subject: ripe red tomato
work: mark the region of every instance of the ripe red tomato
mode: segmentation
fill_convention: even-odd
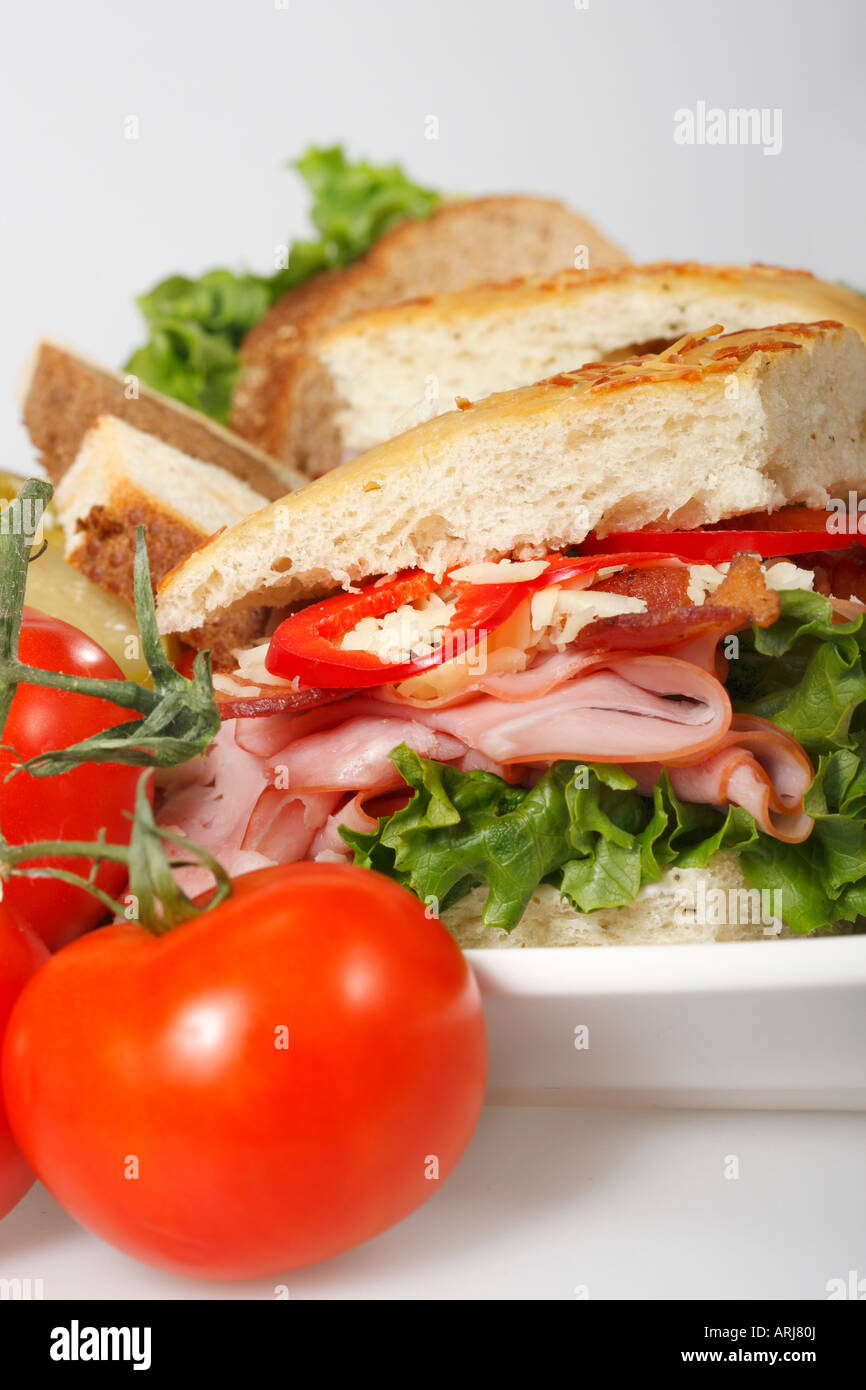
[[[93,840],[103,826],[111,843],[128,843],[131,825],[124,813],[133,811],[139,769],[115,764],[88,764],[45,780],[20,772],[7,783],[4,778],[18,760],[6,747],[0,750],[0,828],[10,844],[59,838]],[[107,701],[32,685],[20,685],[15,695],[1,741],[24,759],[55,748],[64,747],[127,720],[131,714]],[[12,878],[6,886],[5,899],[16,906],[51,949],[56,949],[105,917],[105,907],[85,891],[55,880]],[[98,644],[74,626],[26,607],[19,645],[20,660],[45,669],[106,679],[123,677],[116,663]],[[123,865],[102,865],[95,881],[113,896],[121,892],[127,876]],[[51,862],[86,876],[91,865],[87,860],[37,861]]]
[[[48,950],[16,910],[5,900],[0,903],[0,1043],[15,1001],[26,983],[49,957]],[[14,1142],[0,1091],[0,1219],[13,1208],[33,1183],[33,1176]]]
[[[2,1071],[15,1138],[38,1176],[72,1215],[90,1230],[137,1258],[180,1273],[221,1279],[261,1277],[325,1259],[376,1235],[426,1201],[455,1166],[476,1124],[486,1081],[486,1038],[477,984],[448,931],[402,888],[374,872],[346,865],[299,863],[247,876],[228,902],[156,939],[136,924],[112,924],[84,937],[53,957],[19,999],[8,1028]]]

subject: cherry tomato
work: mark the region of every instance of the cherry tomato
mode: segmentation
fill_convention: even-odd
[[[347,865],[300,863],[248,875],[228,902],[158,938],[127,922],[90,933],[53,957],[22,994],[10,1020],[2,1065],[8,1112],[17,1141],[37,1175],[75,1218],[99,1236],[139,1259],[177,1272],[221,1279],[254,1278],[322,1260],[382,1232],[430,1197],[455,1166],[476,1124],[485,1086],[486,1038],[478,988],[464,958],[445,928],[407,891],[377,873]]]
[[[66,746],[131,718],[128,712],[107,701],[33,685],[19,685],[1,740],[6,747],[0,749],[0,828],[8,841],[15,844],[60,838],[93,840],[102,826],[110,842],[127,843],[131,825],[125,814],[133,809],[139,769],[115,764],[88,764],[48,779],[38,779],[22,771],[6,782],[5,778],[17,761],[53,749]],[[15,877],[6,884],[5,899],[17,907],[51,949],[56,949],[105,917],[105,907],[85,891],[55,880]],[[122,678],[118,665],[91,638],[65,622],[25,607],[19,647],[22,662],[55,671],[101,678]],[[127,875],[123,865],[102,865],[95,881],[113,896],[122,890]],[[91,866],[89,860],[55,860],[47,861],[86,876]]]
[[[26,983],[50,956],[47,948],[11,904],[5,900],[0,903],[0,1044],[15,1001]],[[14,1141],[0,1091],[0,1219],[10,1211],[31,1186],[33,1177]]]

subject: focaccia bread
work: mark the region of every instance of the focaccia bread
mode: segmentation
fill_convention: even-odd
[[[548,274],[576,264],[595,267],[623,265],[627,257],[586,219],[556,201],[524,196],[501,196],[448,202],[424,220],[407,220],[379,239],[366,255],[346,269],[318,275],[282,297],[247,337],[241,349],[243,375],[234,397],[231,426],[246,439],[286,465],[314,476],[322,454],[339,450],[333,417],[335,398],[316,360],[316,344],[321,335],[352,315],[417,295],[451,291],[481,280],[504,279],[519,274]]]
[[[647,527],[690,528],[742,513],[795,503],[823,506],[831,489],[855,485],[866,476],[866,345],[854,330],[829,321],[687,340],[675,350],[563,373],[530,387],[494,395],[421,425],[252,516],[198,550],[162,582],[158,608],[163,632],[186,630],[234,608],[303,601],[368,577],[416,566],[437,573],[458,564],[511,555],[523,558],[582,542],[588,534]]]
[[[779,323],[835,319],[866,335],[866,299],[843,286],[826,283],[806,273],[763,266],[740,267],[691,264],[659,264],[602,271],[565,270],[553,276],[526,278],[502,284],[484,285],[359,314],[325,333],[316,345],[319,396],[334,403],[310,428],[306,443],[312,473],[320,473],[452,407],[458,395],[475,398],[530,383],[563,369],[572,370],[588,362],[653,350],[719,322],[732,331]]]

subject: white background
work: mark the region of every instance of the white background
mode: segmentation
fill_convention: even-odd
[[[866,287],[866,181],[864,169],[866,6],[857,0],[592,0],[584,10],[568,0],[139,0],[41,0],[4,8],[0,90],[3,333],[0,337],[0,459],[23,468],[30,454],[16,423],[15,382],[37,336],[47,330],[118,366],[142,334],[132,297],[169,272],[197,273],[217,264],[270,270],[274,246],[305,228],[306,200],[298,178],[282,165],[310,143],[345,142],[352,154],[403,162],[422,182],[460,192],[532,191],[560,196],[593,217],[637,259],[682,258],[767,261],[804,267]],[[717,107],[782,109],[782,152],[773,158],[750,146],[685,147],[674,143],[674,112],[702,101]],[[124,119],[133,114],[141,124],[139,140],[124,139]],[[438,117],[439,140],[425,139],[425,117]]]
[[[151,1270],[86,1235],[38,1185],[0,1225],[0,1276],[42,1280],[44,1298],[182,1299],[187,1298],[274,1299],[276,1284],[288,1285],[290,1299],[620,1300],[625,1299],[826,1299],[830,1290],[860,1286],[866,1298],[866,1243],[862,1191],[866,1146],[866,1115],[489,1107],[485,1110],[466,1154],[450,1180],[420,1210],[381,1237],[322,1265],[240,1285],[203,1283]],[[786,1321],[807,1324],[808,1314],[800,1312]]]
[[[637,258],[757,259],[810,269],[866,287],[866,182],[863,171],[865,6],[858,0],[591,0],[584,10],[569,0],[291,0],[281,9],[270,0],[40,0],[5,8],[0,64],[2,333],[0,340],[0,466],[26,469],[31,453],[16,418],[15,380],[39,334],[48,331],[117,366],[141,337],[133,296],[170,272],[197,273],[217,264],[270,270],[275,245],[305,230],[306,196],[283,162],[312,142],[345,141],[351,154],[401,162],[424,183],[459,192],[533,191],[559,196],[590,215]],[[489,1110],[464,1164],[431,1206],[373,1245],[290,1280],[294,1296],[573,1297],[574,1286],[588,1283],[592,1297],[823,1296],[827,1279],[866,1269],[862,1199],[864,1117]],[[1,1273],[46,1278],[48,1294],[188,1296],[200,1288],[150,1273],[87,1238],[37,1189],[0,1231]],[[681,147],[673,140],[674,112],[702,101],[710,106],[781,108],[782,152],[770,158],[754,147]],[[742,1178],[726,1182],[722,1164],[731,1152],[741,1156]],[[123,138],[128,116],[139,118],[140,139]],[[438,118],[439,139],[425,140],[425,118]]]

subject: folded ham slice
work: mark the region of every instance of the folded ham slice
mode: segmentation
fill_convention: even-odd
[[[466,744],[444,731],[429,727],[415,719],[389,715],[350,717],[328,731],[312,734],[293,742],[274,756],[268,767],[268,779],[288,789],[349,791],[400,785],[401,779],[388,754],[402,742],[424,757],[446,762],[460,758],[466,751]],[[349,702],[345,712],[349,716],[354,702]]]
[[[401,701],[392,690],[355,694],[331,703],[277,710],[267,716],[226,720],[206,756],[178,770],[169,783],[157,819],[206,848],[232,872],[305,858],[346,857],[346,848],[338,833],[341,823],[371,830],[384,793],[400,795],[405,788],[388,754],[403,742],[422,756],[469,770],[479,767],[529,784],[546,764],[559,759],[623,764],[636,777],[641,790],[649,793],[665,765],[682,800],[745,807],[766,833],[793,843],[807,838],[813,824],[801,805],[813,772],[800,745],[767,722],[733,715],[728,695],[715,675],[714,645],[731,624],[725,619],[676,652],[565,651],[546,654],[526,669],[491,673],[453,698]],[[180,876],[189,893],[208,887],[207,871],[187,869]]]
[[[481,695],[461,705],[435,709],[413,708],[413,719],[461,740],[464,745],[502,764],[546,762],[569,758],[603,762],[664,761],[700,755],[716,745],[731,723],[731,706],[726,691],[711,674],[692,664],[668,656],[597,654],[575,671],[568,656],[559,664],[560,681],[544,692],[519,701],[515,693],[522,677],[533,677],[533,670],[504,677],[509,692],[502,701],[496,694]]]
[[[384,687],[373,696],[399,708],[416,710],[443,709],[462,704],[480,695],[489,695],[498,700],[509,701],[524,701],[542,697],[565,682],[609,660],[609,654],[604,652],[581,652],[572,648],[543,654],[525,669],[478,674],[453,692],[430,698],[413,697],[398,692],[392,687]]]
[[[680,800],[708,804],[723,809],[730,804],[739,805],[751,814],[762,831],[788,843],[800,843],[809,837],[814,821],[803,809],[803,798],[814,776],[812,764],[799,743],[770,722],[753,716],[735,715],[729,729],[715,750],[701,760],[667,768],[672,788]],[[662,765],[627,766],[627,771],[636,778],[639,790],[648,795],[661,773]]]

